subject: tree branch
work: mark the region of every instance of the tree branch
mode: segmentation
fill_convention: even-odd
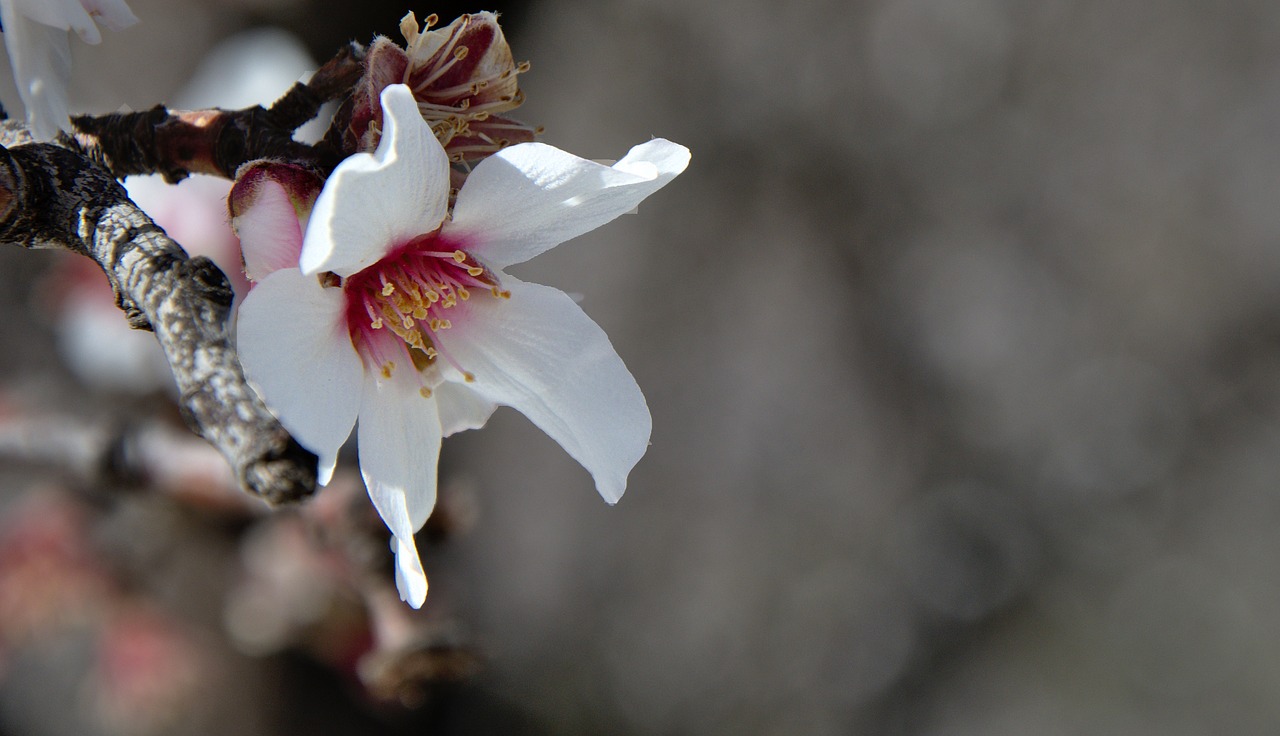
[[[190,258],[133,203],[112,175],[77,152],[53,144],[28,144],[0,150],[0,240],[31,248],[55,248],[73,251],[92,258],[102,267],[132,327],[153,330],[170,363],[179,388],[184,416],[193,429],[223,452],[243,487],[273,503],[297,500],[315,492],[317,458],[297,444],[268,411],[243,376],[228,328],[233,294],[225,277],[207,257]],[[11,134],[16,123],[4,123],[0,129]]]
[[[72,121],[77,131],[76,140],[90,159],[102,165],[118,178],[134,174],[159,173],[173,183],[195,172],[233,178],[237,169],[246,162],[264,158],[277,158],[312,167],[324,175],[333,170],[344,155],[327,141],[315,146],[299,143],[292,138],[296,129],[316,116],[323,104],[347,96],[363,73],[364,48],[352,43],[342,49],[305,83],[298,83],[268,109],[258,106],[237,110],[172,111],[161,105],[142,112],[76,117]]]

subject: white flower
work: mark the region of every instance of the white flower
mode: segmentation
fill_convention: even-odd
[[[484,424],[498,404],[516,407],[590,471],[604,500],[614,504],[624,492],[627,475],[646,450],[652,422],[642,394],[602,330],[562,291],[513,278],[502,271],[628,212],[688,166],[689,150],[663,139],[651,140],[609,168],[536,142],[512,146],[484,160],[469,175],[448,218],[449,161],[406,86],[394,84],[380,95],[387,123],[376,151],[348,157],[331,175],[310,214],[296,268],[281,268],[268,273],[245,299],[239,314],[239,348],[245,372],[296,439],[319,456],[324,480],[358,417],[360,467],[373,503],[393,534],[400,596],[417,608],[425,599],[427,584],[413,539],[434,507],[440,438]],[[296,210],[274,195],[264,211],[276,212],[278,233],[297,232]],[[246,253],[249,266],[283,262],[278,257]],[[275,248],[298,248],[282,236]],[[243,242],[261,242],[241,231]]]
[[[4,40],[20,95],[26,108],[29,130],[37,140],[51,140],[60,129],[69,130],[69,116],[66,89],[70,76],[70,54],[67,31],[74,30],[87,43],[96,44],[102,41],[97,22],[116,32],[138,22],[124,0],[0,0],[0,22],[3,26]]]

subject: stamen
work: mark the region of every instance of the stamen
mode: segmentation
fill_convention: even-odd
[[[468,381],[474,381],[474,375],[466,371],[441,347],[436,335],[454,327],[445,310],[454,309],[471,298],[473,288],[483,288],[496,298],[510,298],[510,292],[502,289],[494,274],[463,249],[444,250],[450,243],[431,233],[402,246],[365,272],[344,279],[342,285],[354,311],[348,313],[352,339],[368,365],[374,366],[384,378],[390,378],[397,363],[409,358],[413,375],[418,376],[427,397],[435,395],[426,386],[430,365],[442,358]],[[399,339],[385,343],[376,333],[384,328],[391,334],[381,333],[389,340],[393,335]],[[400,353],[396,361],[389,359],[395,357],[392,345],[399,345]]]

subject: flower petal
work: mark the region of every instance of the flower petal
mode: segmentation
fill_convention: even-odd
[[[651,418],[641,391],[604,333],[564,292],[503,276],[503,286],[511,292],[510,299],[472,298],[464,323],[460,317],[453,328],[438,335],[448,356],[475,378],[465,386],[494,402],[516,408],[555,440],[593,475],[598,490],[608,503],[617,503],[625,489],[627,475],[647,449],[651,428]]]
[[[96,28],[89,14],[82,3],[77,0],[6,0],[3,5],[12,6],[12,11],[30,20],[45,26],[65,31],[73,28],[82,33],[89,33],[91,37],[84,39],[90,43],[97,43],[97,40],[90,40]],[[10,30],[7,17],[4,26],[6,33]],[[93,28],[92,32],[86,29]]]
[[[401,599],[416,609],[421,607],[425,600],[428,588],[428,583],[413,536],[403,539],[392,536],[392,543],[396,561],[396,583]]]
[[[345,303],[341,290],[321,287],[314,276],[305,276],[295,269],[280,269],[267,276],[246,297],[238,312],[237,345],[244,372],[272,411],[299,443],[319,456],[321,476],[331,472],[338,451],[349,435],[359,410],[363,366],[350,340],[345,321]]]
[[[496,404],[459,383],[445,382],[438,385],[434,390],[442,427],[443,436],[447,437],[461,431],[481,428],[496,409]]]
[[[397,581],[402,597],[415,607],[420,606],[426,592],[426,581],[412,536],[425,523],[435,505],[438,459],[442,436],[436,401],[421,396],[419,385],[411,374],[412,366],[406,365],[393,372],[391,378],[382,381],[375,372],[366,373],[358,429],[361,472],[373,504],[397,540]]]
[[[404,85],[391,85],[381,94],[385,128],[375,154],[359,153],[347,158],[333,172],[316,202],[306,234],[300,264],[304,274],[331,271],[346,277],[376,262],[390,250],[419,235],[435,231],[446,213],[449,190],[449,166],[446,154],[428,124],[422,119],[413,96]]]
[[[445,231],[472,244],[471,250],[491,268],[501,269],[527,260],[563,242],[598,227],[631,210],[686,168],[689,160],[688,148],[657,138],[632,149],[626,157],[611,167],[586,160],[544,144],[528,143],[511,146],[485,159],[471,172],[456,201],[452,219],[445,227]]]
[[[4,41],[12,66],[20,97],[26,110],[28,128],[36,141],[49,141],[61,130],[70,130],[69,112],[66,88],[70,78],[71,61],[67,32],[31,20],[5,2],[0,2],[0,21],[4,28]]]
[[[80,0],[83,6],[96,21],[112,31],[120,31],[139,22],[124,0]]]
[[[303,232],[298,213],[283,186],[274,181],[264,180],[257,184],[256,198],[242,213],[232,219],[231,223],[239,238],[243,254],[245,273],[251,281],[261,281],[269,274],[280,269],[296,269],[303,244]]]

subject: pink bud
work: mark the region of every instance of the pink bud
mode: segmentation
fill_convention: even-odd
[[[276,269],[297,267],[307,222],[324,182],[316,173],[304,167],[271,160],[258,160],[246,164],[238,170],[235,183],[228,197],[231,225],[240,239],[246,274],[251,281],[259,281]]]

